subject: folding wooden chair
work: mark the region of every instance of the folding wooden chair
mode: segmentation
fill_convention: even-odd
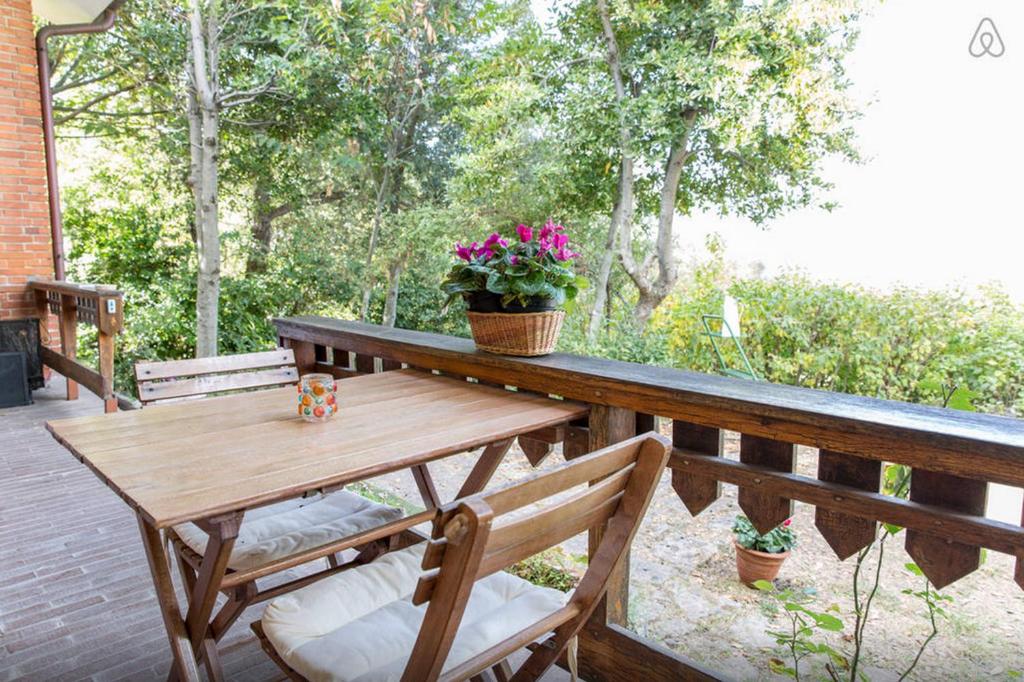
[[[380,504],[343,490],[337,490],[286,501],[247,511],[230,557],[225,579],[230,581],[231,576],[322,545],[354,535],[401,518],[404,514],[400,509]],[[299,378],[292,349],[278,349],[272,351],[206,358],[159,362],[139,362],[135,367],[138,394],[144,406],[192,399],[233,392],[297,385]],[[252,579],[222,590],[229,599],[213,621],[213,634],[218,640],[248,605],[273,597],[308,583],[311,578],[305,577],[261,591]],[[184,523],[169,529],[165,536],[171,545],[189,596],[193,591],[209,535],[195,523]],[[397,538],[383,538],[356,546],[358,557],[343,564],[336,555],[327,556],[328,570],[336,570],[369,560],[397,544]]]
[[[270,602],[260,621],[252,625],[266,651],[293,680],[376,681],[400,679],[404,682],[477,679],[492,668],[499,679],[520,682],[540,678],[565,651],[602,599],[612,572],[626,554],[669,456],[670,442],[652,432],[595,452],[525,481],[455,501],[435,512],[432,541],[386,554],[369,563],[329,577]],[[502,570],[587,529],[604,527],[585,574],[571,596],[531,584]],[[525,647],[533,651],[513,676],[506,658]],[[562,494],[587,482],[590,486],[567,495]]]

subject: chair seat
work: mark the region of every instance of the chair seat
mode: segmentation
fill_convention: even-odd
[[[289,500],[249,511],[245,515],[228,564],[229,569],[243,570],[379,526],[402,517],[404,513],[399,509],[374,502],[355,494],[344,491],[338,491],[325,495]],[[195,524],[185,523],[174,526],[174,531],[189,548],[201,555],[205,551],[208,535]]]
[[[372,562],[329,577],[269,602],[262,617],[263,632],[283,660],[294,670],[313,682],[399,682],[418,635],[428,605],[412,606],[411,595],[422,572],[421,565],[425,543],[387,554]],[[539,587],[508,573],[500,572],[481,580],[475,585],[446,664],[446,671],[499,643],[564,606],[567,595],[554,589]]]

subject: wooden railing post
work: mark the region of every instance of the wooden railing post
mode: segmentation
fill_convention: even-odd
[[[284,347],[291,348],[294,354],[297,369],[300,375],[307,374],[315,371],[316,365],[316,352],[314,344],[310,342],[293,339],[285,339]]]
[[[59,327],[61,342],[61,352],[64,357],[74,361],[77,353],[77,303],[75,295],[61,294],[60,299]],[[67,400],[78,400],[78,384],[69,377],[66,380]]]
[[[343,370],[352,370],[352,365],[349,351],[336,348],[332,348],[332,365]]]
[[[636,434],[636,412],[627,409],[597,405],[592,405],[589,419],[589,447],[591,452],[632,437]],[[620,564],[610,578],[606,595],[595,611],[593,617],[598,624],[611,623],[626,626],[628,617],[629,553],[625,553]],[[604,528],[592,528],[588,536],[589,556],[593,557],[603,536]]]
[[[114,393],[114,365],[115,337],[100,330],[98,339],[99,372],[102,378],[102,398],[104,402],[104,409],[106,413],[116,412],[118,408],[118,403]]]
[[[355,359],[355,369],[357,373],[372,374],[375,370],[375,359],[373,356],[364,354],[356,354]]]
[[[116,412],[118,404],[114,391],[114,360],[116,335],[123,331],[123,304],[120,293],[114,292],[109,295],[102,295],[97,299],[96,324],[98,331],[98,346],[99,372],[101,376],[102,396],[105,412]]]

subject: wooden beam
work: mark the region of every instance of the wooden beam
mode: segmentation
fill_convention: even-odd
[[[98,396],[103,397],[112,394],[112,388],[107,380],[98,372],[76,361],[46,347],[42,347],[40,353],[43,363],[67,378],[71,381],[77,382]]]
[[[280,336],[350,348],[366,354],[506,384],[533,391],[659,415],[696,424],[827,449],[884,461],[892,461],[1020,487],[1024,486],[1024,420],[877,399],[602,359],[556,353],[542,358],[516,358],[477,352],[471,340],[318,317],[275,319]]]
[[[721,679],[713,672],[660,644],[644,639],[622,627],[612,624],[602,626],[592,619],[579,635],[579,651],[578,660],[580,676],[590,682],[635,682],[639,680],[671,680],[675,682],[711,682]]]
[[[823,482],[793,473],[785,473],[766,468],[747,465],[721,458],[709,458],[700,454],[675,449],[669,461],[669,466],[674,469],[682,468],[732,484],[759,488],[768,493],[784,496],[807,503],[830,508],[840,509],[847,514],[941,535],[949,540],[980,544],[992,550],[1012,555],[1024,552],[1024,528],[982,517],[866,491],[839,484]]]

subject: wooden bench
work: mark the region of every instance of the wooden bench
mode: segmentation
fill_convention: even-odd
[[[293,350],[280,348],[275,350],[227,356],[155,362],[140,362],[135,365],[135,375],[139,398],[144,406],[159,403],[206,397],[215,394],[275,387],[296,384],[299,378]]]

